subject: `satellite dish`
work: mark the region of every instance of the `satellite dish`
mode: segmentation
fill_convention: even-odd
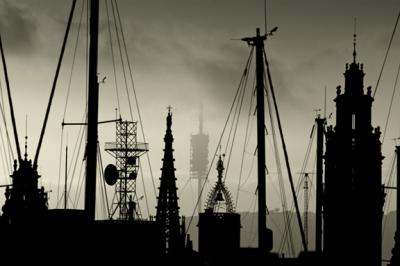
[[[115,165],[111,164],[109,164],[105,169],[104,173],[104,177],[107,184],[111,186],[115,185],[117,181],[118,177],[118,171]]]

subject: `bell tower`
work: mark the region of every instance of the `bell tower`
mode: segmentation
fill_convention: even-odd
[[[373,128],[371,124],[371,112],[373,99],[370,86],[364,91],[363,79],[364,79],[363,65],[358,63],[356,59],[356,34],[354,40],[353,63],[346,64],[344,92],[338,85],[336,100],[336,127],[328,126],[326,134],[325,172],[325,185],[323,205],[324,219],[324,250],[329,261],[337,263],[345,258],[348,265],[381,265],[381,234],[383,199],[381,169],[382,159],[379,127]]]

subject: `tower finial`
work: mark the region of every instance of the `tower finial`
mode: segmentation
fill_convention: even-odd
[[[354,37],[353,42],[353,63],[356,63],[356,54],[357,56],[356,49],[356,39],[357,35],[356,32],[357,20],[358,19],[354,18],[354,30],[353,39]]]
[[[27,158],[27,138],[28,140],[27,131],[27,116],[26,114],[25,127],[25,150],[24,157],[26,161]]]

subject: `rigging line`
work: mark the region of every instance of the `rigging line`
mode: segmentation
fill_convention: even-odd
[[[373,93],[373,97],[374,99],[378,88],[378,87],[386,62],[389,52],[396,30],[399,21],[400,15],[400,9],[395,23],[395,24],[391,37],[389,43],[384,59],[381,70],[380,71],[375,88]]]
[[[3,167],[2,168],[3,170],[4,180],[6,184],[8,183],[12,183],[10,181],[10,176],[9,178],[10,172],[8,164],[8,160],[6,150],[6,146],[4,141],[3,132],[0,126],[0,132],[2,143],[5,144],[1,146],[3,146],[2,152],[1,154]]]
[[[63,151],[63,143],[64,127],[62,127],[61,133],[60,148],[59,161],[59,165],[58,170],[59,168],[58,175],[57,193],[57,201],[56,208],[58,208],[58,202],[60,199],[59,195],[60,190],[61,178],[62,159]]]
[[[17,129],[14,111],[13,104],[10,87],[8,74],[6,62],[5,58],[5,54],[2,42],[1,34],[0,36],[0,48],[3,66],[3,68],[6,84],[7,91],[11,116],[12,123],[13,127],[14,138],[16,146],[18,158],[18,161],[21,162],[22,160],[21,154],[18,137]]]
[[[301,169],[300,174],[296,188],[296,195],[299,195],[301,187],[301,184],[302,176],[305,172],[305,170],[307,167],[310,156],[311,150],[312,150],[312,146],[314,142],[315,130],[312,130],[311,133],[309,142],[304,159]],[[291,224],[292,222],[293,215],[294,203],[292,202],[290,209],[289,223]],[[285,241],[286,235],[284,235],[281,242],[279,251],[282,251],[283,249],[283,241]]]
[[[82,7],[79,21],[76,39],[74,48],[72,64],[71,65],[71,69],[68,83],[66,99],[64,109],[63,116],[63,120],[64,120],[66,115],[67,107],[69,100],[70,92],[72,81],[73,72],[75,64],[77,51],[80,35],[82,22],[84,10],[84,0],[82,3]]]
[[[105,180],[105,178],[103,178],[103,172],[104,166],[103,168],[103,163],[101,155],[99,141],[98,144],[98,160],[100,171],[99,169],[100,178],[100,182],[98,182],[103,184],[103,188],[102,186],[104,192],[103,203],[106,208],[108,217],[109,217],[110,213],[109,204],[106,187]]]
[[[230,128],[227,140],[226,139],[225,149],[223,154],[227,154],[228,149],[229,147],[231,136],[234,126],[234,124],[238,109],[239,105],[238,103],[237,105],[235,100],[235,109],[234,113],[230,127]],[[243,78],[245,77],[242,77],[242,79],[240,83],[239,99],[241,97],[240,95],[242,94],[242,90]]]
[[[111,2],[111,7],[114,21],[114,25],[116,33],[116,36],[121,63],[123,76],[125,85],[125,89],[127,96],[127,100],[128,102],[131,119],[133,122],[133,117],[132,106],[129,94],[127,76],[126,77],[125,62],[123,56],[123,51],[121,42],[120,38],[121,39],[118,27],[118,23],[117,21],[116,14],[113,2]]]
[[[242,93],[240,99],[239,109],[238,109],[236,125],[234,130],[234,134],[232,140],[229,154],[228,159],[227,165],[225,171],[224,182],[225,182],[228,172],[231,160],[232,154],[233,149],[236,136],[239,123],[240,119],[241,112],[243,104],[245,92],[246,92],[248,77],[250,76],[247,74],[245,78],[244,84],[242,89]],[[251,66],[251,61],[250,59],[249,66],[247,72],[248,73],[250,72]]]
[[[387,128],[391,113],[393,101],[395,96],[398,80],[399,75],[400,71],[400,63],[397,70],[397,72],[394,85],[389,107],[387,118],[385,124],[382,140],[382,145],[383,145],[385,138],[387,130]]]
[[[273,99],[275,110],[275,111],[277,118],[278,126],[281,138],[284,154],[285,159],[291,188],[295,205],[297,218],[300,231],[301,235],[302,243],[304,251],[307,252],[307,244],[305,238],[304,229],[302,223],[297,200],[294,188],[292,175],[291,172],[290,165],[287,152],[286,145],[283,134],[282,127],[280,120],[279,112],[273,87],[272,80],[270,72],[268,60],[266,54],[265,49],[263,49],[264,56],[266,67],[267,65],[267,72],[270,90],[271,90],[271,94]]]
[[[290,221],[289,217],[289,213],[287,211],[287,199],[284,184],[279,151],[278,147],[275,129],[273,113],[271,101],[271,96],[268,90],[265,88],[267,102],[268,108],[268,112],[270,120],[273,142],[273,149],[275,157],[275,161],[277,170],[277,174],[280,191],[282,207],[283,211],[285,227],[285,231],[287,231],[289,239],[287,243],[288,252],[293,256],[294,256],[293,238],[292,234]],[[265,72],[264,74],[264,81],[265,79]]]
[[[190,186],[190,190],[191,194],[192,197],[191,198],[193,206],[195,203],[195,195],[194,197],[195,194],[193,188],[192,181],[191,183],[191,178],[189,178],[190,182],[189,181]]]
[[[48,104],[40,136],[33,165],[34,168],[37,168],[37,164],[41,147],[46,128],[52,102],[57,83],[60,70],[65,50],[66,44],[68,39],[70,28],[72,21],[75,7],[76,3],[76,0],[73,0],[73,1],[70,13],[66,30],[61,50],[61,52],[57,66],[55,75],[52,87]]]
[[[111,53],[112,63],[113,67],[114,79],[116,94],[117,101],[118,107],[119,116],[121,116],[120,100],[119,93],[117,77],[116,65],[115,61],[114,48],[112,38],[111,29],[111,25],[109,11],[107,0],[105,0],[105,4],[107,16],[108,28],[109,34],[109,38]]]
[[[182,188],[180,190],[178,197],[181,198],[181,197],[183,194],[183,193],[191,179],[190,177],[189,177]]]
[[[14,156],[13,151],[11,145],[6,118],[5,111],[5,107],[3,95],[3,89],[2,84],[0,79],[0,88],[1,104],[0,108],[3,121],[5,129],[6,138],[7,142],[2,141],[4,142],[2,143],[7,143],[7,145],[4,145],[3,148],[5,150],[5,154],[8,155],[6,159],[7,161],[7,167],[9,174],[11,174],[10,169],[10,165],[11,167],[13,162]],[[3,140],[3,135],[2,138]],[[8,150],[8,154],[7,152]]]
[[[241,191],[243,191],[243,188],[247,183],[251,176],[252,171],[253,171],[255,159],[255,154],[254,156],[253,154],[252,159],[250,166],[250,169],[247,176],[245,180],[241,185]]]
[[[79,203],[80,198],[82,189],[84,185],[85,177],[84,179],[85,169],[84,164],[82,161],[81,165],[79,173],[80,172],[78,183],[77,190],[75,195],[74,208],[76,208]],[[79,182],[80,180],[80,184]]]
[[[249,126],[251,117],[252,105],[254,96],[253,92],[250,96],[250,102],[249,106],[248,119],[247,119],[245,135],[243,147],[241,163],[240,167],[239,178],[238,184],[236,197],[235,202],[235,206],[237,206],[238,201],[239,197],[239,193],[241,185],[241,183],[243,168],[245,154],[247,143],[246,144],[247,140],[249,131]],[[252,89],[253,88],[255,87],[255,76],[254,76]]]
[[[252,46],[249,56],[246,62],[246,67],[243,74],[237,90],[236,91],[235,95],[226,120],[221,134],[214,153],[206,176],[204,180],[204,182],[201,188],[199,197],[198,198],[196,204],[193,209],[193,211],[186,230],[185,229],[185,234],[187,234],[193,220],[193,218],[197,209],[197,205],[199,204],[200,198],[203,193],[206,184],[215,159],[217,156],[218,150],[219,150],[222,139],[231,116],[234,105],[239,94],[240,89],[240,85],[244,75],[245,75],[248,64],[248,63],[251,59],[254,50],[254,46]]]
[[[245,85],[242,85],[247,83],[247,79],[252,59],[252,53],[249,61],[248,61],[243,74],[240,81],[239,86],[239,91],[240,89],[239,96],[239,98],[243,98],[240,96],[242,93],[243,88],[245,88]],[[228,150],[232,132],[234,127],[235,121],[236,116],[239,108],[239,104],[235,105],[235,110],[234,115],[232,119],[232,125],[230,128],[230,129],[225,147],[225,149],[224,154],[227,154],[227,150]],[[236,102],[235,100],[234,105]]]
[[[101,192],[104,192],[104,197],[102,197],[103,201],[103,209],[104,213],[106,208],[107,210],[107,216],[110,213],[108,205],[109,204],[108,200],[106,187],[105,183],[105,179],[103,176],[103,168],[104,170],[103,164],[102,157],[101,155],[99,142],[97,142],[97,146],[98,152],[97,151],[98,157],[98,163],[100,182],[99,182]],[[103,186],[100,185],[101,183]]]
[[[2,147],[2,156],[4,160],[4,165],[3,170],[5,171],[4,175],[5,179],[6,182],[10,182],[11,184],[11,179],[9,175],[11,174],[10,169],[10,158],[8,153],[7,152],[7,148],[8,144],[4,139],[3,129],[2,131],[0,126],[0,130],[1,140],[3,144]]]
[[[396,159],[398,155],[395,153],[391,162],[391,167],[386,179],[387,179],[387,182],[385,182],[386,186],[391,186],[393,182],[394,184],[394,178],[392,181],[392,179],[394,172]],[[384,219],[382,229],[382,236],[384,236],[386,228],[387,220],[387,216],[385,216]],[[392,195],[392,190],[389,190],[388,195],[389,193],[387,202],[389,202],[390,203]],[[383,213],[387,213],[389,208],[389,204],[385,205]]]
[[[142,170],[140,158],[138,158],[139,162],[139,167],[142,183],[143,187],[144,195],[146,206],[147,211],[149,218],[150,216],[150,211],[148,199],[147,194],[147,192],[144,180],[143,170]]]
[[[75,64],[76,58],[77,50],[80,34],[83,16],[85,4],[84,0],[82,3],[82,7],[80,15],[77,33],[74,49],[72,64],[68,83],[67,92],[64,108],[63,115],[63,121],[65,120],[67,108],[69,100],[70,92],[72,81],[73,72]],[[61,163],[63,151],[62,152],[63,141],[63,137],[64,127],[62,127],[61,141],[60,148],[59,172],[58,184],[57,191],[57,199],[59,199],[59,194],[61,175]],[[58,208],[58,204],[57,202],[57,206]]]
[[[141,132],[143,137],[143,141],[146,142],[146,139],[144,131],[144,126],[142,120],[141,112],[140,112],[138,99],[137,94],[135,89],[135,85],[133,77],[133,73],[127,50],[126,39],[125,41],[125,36],[122,25],[121,18],[118,5],[116,1],[115,2],[116,10],[117,12],[120,25],[121,32],[123,44],[124,45],[127,62],[130,78],[132,85],[137,111],[139,121],[141,128]],[[146,153],[147,160],[149,167],[150,174],[152,181],[153,188],[155,196],[157,196],[156,189],[153,172],[151,167],[150,158],[148,153]]]
[[[70,173],[71,178],[69,178],[70,182],[69,188],[70,187],[68,194],[69,193],[70,193],[73,183],[75,175],[77,164],[79,157],[80,151],[82,146],[82,142],[86,132],[84,126],[81,126],[78,133],[78,136],[75,143],[74,148],[71,159],[71,161],[74,161],[74,163],[69,165],[68,173]],[[82,119],[83,120],[87,119],[86,113],[85,111],[84,116]],[[78,184],[79,186],[79,182],[78,180]],[[84,156],[86,155],[85,153]],[[71,170],[72,167],[72,172]]]

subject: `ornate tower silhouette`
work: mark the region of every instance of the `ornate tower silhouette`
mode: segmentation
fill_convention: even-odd
[[[27,159],[27,145],[25,141],[25,150],[24,159],[19,162],[19,168],[17,164],[17,160],[14,161],[14,170],[11,176],[12,180],[12,185],[6,187],[5,196],[6,200],[4,206],[2,207],[3,215],[0,219],[2,223],[9,224],[34,224],[38,222],[43,222],[48,206],[48,196],[43,187],[39,188],[38,183],[40,176],[37,171],[36,167],[32,165],[32,161]]]
[[[219,155],[219,159],[217,163],[218,180],[210,192],[208,196],[208,197],[205,209],[209,211],[211,210],[214,212],[218,212],[218,208],[222,207],[223,208],[224,208],[227,213],[234,213],[234,206],[231,197],[230,193],[225,185],[225,184],[222,179],[223,177],[223,172],[225,169],[223,163],[222,157],[223,156]],[[224,203],[224,207],[221,206],[222,203]]]
[[[228,254],[234,254],[239,251],[240,245],[240,215],[234,211],[234,206],[231,199],[231,196],[222,179],[224,168],[222,157],[220,154],[217,164],[218,178],[216,183],[208,195],[207,202],[204,213],[199,214],[199,221],[198,225],[199,229],[199,251],[202,256],[210,259],[217,265],[222,263],[228,263],[227,258],[232,257]]]
[[[182,246],[182,235],[180,230],[178,201],[174,163],[172,143],[174,139],[173,138],[171,129],[172,119],[171,107],[169,107],[168,115],[166,120],[167,124],[167,127],[164,139],[165,144],[162,171],[161,175],[157,208],[156,220],[160,227],[160,234],[163,252],[169,254],[174,254],[180,251],[184,244],[184,238]]]
[[[381,234],[383,198],[381,171],[382,157],[381,152],[380,131],[379,127],[374,129],[371,125],[371,111],[373,99],[370,86],[364,94],[363,77],[364,79],[363,65],[356,62],[356,51],[354,42],[353,61],[350,65],[346,64],[344,93],[337,86],[336,109],[336,124],[334,128],[328,127],[326,134],[325,173],[325,185],[323,210],[324,216],[324,249],[329,261],[336,263],[346,258],[346,265],[381,265]]]

